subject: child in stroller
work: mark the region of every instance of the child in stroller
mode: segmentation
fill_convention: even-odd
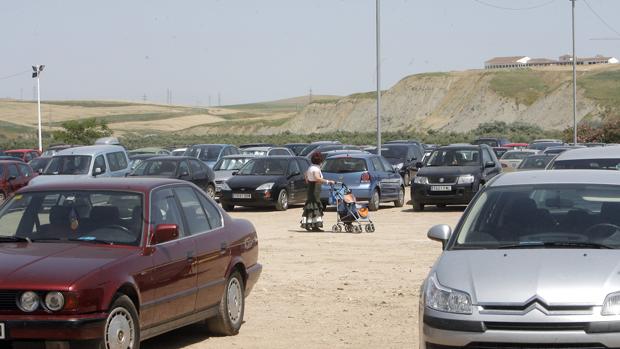
[[[336,205],[337,217],[337,223],[332,226],[332,232],[342,232],[343,230],[347,232],[360,233],[364,230],[369,233],[376,231],[372,221],[369,217],[368,208],[364,205],[357,204],[355,197],[349,188],[344,183],[338,182],[330,186],[330,190],[329,205]]]

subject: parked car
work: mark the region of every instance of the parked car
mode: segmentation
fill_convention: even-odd
[[[488,183],[467,209],[454,231],[447,225],[433,226],[427,236],[444,244],[443,252],[431,269],[421,288],[419,317],[420,348],[619,348],[620,344],[616,324],[620,315],[618,264],[620,257],[620,177],[612,171],[569,170],[559,171],[520,172],[505,174]]]
[[[142,161],[152,158],[157,156],[158,155],[148,154],[140,154],[138,155],[130,155],[129,158],[129,165],[130,171],[134,170]]]
[[[236,155],[240,153],[239,149],[233,145],[223,144],[197,144],[199,145],[194,145],[188,148],[184,155],[194,157],[206,163],[209,167],[213,167],[213,166],[218,160],[224,156],[231,155]]]
[[[535,155],[539,152],[535,150],[525,149],[520,150],[510,150],[505,153],[499,160],[502,167],[502,172],[510,172],[515,171],[521,162],[527,157],[531,155]]]
[[[241,154],[245,155],[264,156],[295,156],[293,152],[289,149],[284,147],[247,147],[241,150]]]
[[[13,158],[18,158],[27,163],[31,160],[40,156],[40,154],[38,150],[30,149],[14,149],[12,150],[8,150],[4,151],[5,155],[15,157]]]
[[[527,148],[529,145],[529,143],[509,143],[502,146],[513,150],[518,150]]]
[[[211,198],[215,198],[215,176],[214,171],[202,162],[192,157],[180,156],[158,156],[141,161],[139,165],[129,173],[129,176],[150,177],[152,176],[164,178],[179,179],[191,182],[203,190]]]
[[[494,147],[502,147],[507,144],[508,144],[512,143],[507,139],[502,137],[482,137],[473,141],[471,144],[476,145],[480,145],[484,144],[488,145],[493,148]]]
[[[309,159],[301,157],[291,157],[275,156],[273,157],[262,157],[251,159],[231,178],[222,184],[220,202],[225,211],[232,211],[235,206],[264,207],[274,207],[278,210],[287,210],[290,205],[304,203],[307,197],[307,184],[304,178],[304,174],[310,165]]]
[[[94,145],[90,146],[79,147],[63,150],[54,155],[41,176],[38,176],[32,181],[38,183],[44,183],[61,180],[66,180],[73,181],[86,178],[107,177],[124,177],[129,171],[129,163],[124,147],[113,145]]]
[[[318,141],[310,144],[303,149],[298,155],[299,156],[307,156],[318,147],[322,146],[323,145],[330,145],[341,144],[341,142],[337,141]]]
[[[418,169],[416,165],[417,162],[421,161],[423,154],[421,147],[414,143],[410,142],[411,143],[387,143],[382,146],[381,151],[381,155],[388,160],[388,161],[396,171],[400,174],[403,179],[405,186],[409,186],[412,178],[416,175]],[[370,152],[374,154],[378,154],[376,148]]]
[[[229,155],[222,158],[214,165],[213,170],[215,174],[215,195],[218,200],[221,195],[222,187],[223,183],[224,183],[233,176],[233,173],[238,172],[241,168],[246,163],[251,159],[256,157],[253,155]]]
[[[542,152],[545,154],[555,155],[560,154],[566,151],[574,149],[585,148],[584,146],[551,146],[553,147],[548,147]]]
[[[21,190],[0,208],[1,238],[0,277],[3,281],[0,293],[0,320],[3,338],[16,341],[52,340],[51,347],[57,348],[64,344],[82,344],[84,348],[138,348],[139,342],[177,328],[204,320],[212,333],[230,335],[237,334],[243,322],[245,299],[257,281],[262,268],[258,261],[258,242],[255,228],[246,220],[234,219],[225,213],[196,186],[184,181],[156,178],[108,178],[97,181],[79,180],[29,186]]]
[[[143,148],[140,148],[132,150],[131,150],[127,152],[129,156],[146,154],[149,155],[171,155],[170,151],[166,149],[157,147],[147,147]]]
[[[283,146],[291,150],[296,156],[300,155],[301,151],[309,145],[308,143],[288,143],[290,144],[286,144]]]
[[[62,144],[54,144],[47,147],[47,148],[41,155],[41,157],[50,157],[62,150],[69,149],[69,148],[81,146],[82,145]]]
[[[187,150],[187,148],[176,148],[171,151],[171,155],[176,156],[184,156],[184,155]]]
[[[403,207],[405,199],[405,186],[401,176],[393,167],[385,157],[372,154],[361,154],[340,155],[329,157],[323,162],[322,171],[324,178],[338,182],[344,183],[352,192],[358,201],[368,201],[368,210],[375,211],[379,209],[380,203],[393,202],[396,207]],[[324,203],[328,203],[329,193],[329,186],[323,185],[320,197]]]
[[[344,150],[360,150],[362,149],[358,146],[353,145],[333,144],[322,144],[317,147],[306,155],[306,158],[311,159],[314,154],[315,153],[320,152],[324,158],[326,153],[331,152],[329,151]]]
[[[559,169],[595,169],[620,170],[620,146],[606,146],[608,147],[587,148],[577,149],[566,152],[560,154],[551,161],[547,168],[556,170]]]
[[[510,150],[510,148],[506,147],[492,147],[493,151],[498,159],[502,157],[506,152]]]
[[[501,166],[490,146],[483,144],[481,145],[453,145],[438,148],[430,155],[418,172],[411,186],[411,194],[414,211],[422,211],[427,204],[436,205],[440,207],[447,205],[467,205],[480,189],[485,184],[501,172]]]
[[[384,145],[391,144],[413,144],[420,148],[422,152],[424,149],[424,145],[419,140],[409,139],[401,139],[399,140],[393,140],[385,142]]]
[[[560,140],[548,139],[542,139],[540,140],[536,140],[530,143],[528,147],[528,149],[532,149],[542,151],[550,147],[557,147],[564,146],[567,144]]]
[[[0,203],[4,201],[14,192],[27,185],[35,175],[34,172],[30,166],[21,161],[11,160],[0,160]]]
[[[252,148],[259,147],[267,147],[269,148],[277,146],[275,144],[267,143],[249,143],[247,144],[242,144],[237,147],[240,149]]]
[[[29,164],[33,171],[37,174],[38,174],[42,173],[49,163],[53,157],[49,156],[42,156],[31,160],[28,164]]]
[[[541,154],[540,153],[535,155],[530,155],[524,158],[519,165],[516,170],[519,171],[540,170],[544,170],[548,165],[557,155]]]

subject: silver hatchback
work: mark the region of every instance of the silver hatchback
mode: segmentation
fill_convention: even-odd
[[[435,349],[468,348],[620,348],[620,174],[614,171],[567,170],[522,172],[501,175],[487,184],[469,206],[453,233],[447,225],[439,225],[430,229],[428,237],[443,242],[444,250],[422,285],[420,301],[420,348]]]

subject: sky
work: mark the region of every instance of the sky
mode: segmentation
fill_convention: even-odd
[[[32,99],[34,82],[30,75],[30,65],[45,64],[46,68],[41,76],[41,95],[43,100],[115,100],[167,102],[167,90],[171,91],[173,104],[208,106],[218,104],[218,94],[223,105],[273,100],[309,94],[310,88],[314,94],[346,95],[375,89],[375,0],[105,0],[0,0],[0,98]],[[571,52],[571,3],[566,0],[381,0],[381,38],[382,88],[389,88],[408,75],[425,72],[479,69],[485,60],[497,56],[519,55],[553,58]],[[620,40],[591,40],[599,38],[620,38],[620,0],[577,0],[576,5],[577,56],[607,55],[620,57]]]

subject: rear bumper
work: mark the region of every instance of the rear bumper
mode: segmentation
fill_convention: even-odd
[[[257,263],[246,270],[248,276],[246,281],[246,285],[245,296],[248,296],[257,282],[262,272],[262,265],[258,263]]]
[[[4,324],[5,330],[5,340],[48,340],[52,341],[83,340],[97,339],[103,336],[107,313],[98,313],[81,316],[24,316],[18,315],[14,316],[6,315],[0,317],[0,323]]]

